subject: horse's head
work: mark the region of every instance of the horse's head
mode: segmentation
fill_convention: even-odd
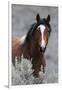
[[[32,43],[34,43],[39,46],[39,50],[42,52],[44,52],[48,43],[48,39],[50,35],[51,30],[50,21],[50,15],[49,15],[45,18],[43,18],[41,19],[39,14],[37,14],[36,17],[36,23],[32,24],[31,27],[28,32],[26,38],[27,43],[28,42],[32,41]],[[34,46],[35,48],[35,45]]]
[[[51,31],[51,28],[49,22],[50,24],[50,15],[46,16],[48,17],[46,18],[41,19],[39,14],[37,14],[36,19],[37,22],[36,25],[34,32],[34,33],[36,44],[37,42],[40,48],[40,51],[44,52],[48,43],[48,39]]]

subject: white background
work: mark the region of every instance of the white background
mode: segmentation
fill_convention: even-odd
[[[8,0],[0,0],[0,90],[4,89],[3,90],[9,89],[8,88]],[[55,90],[62,89],[62,29],[61,31],[62,27],[62,0],[33,0],[29,1],[31,0],[17,0],[18,3],[18,1],[21,3],[30,4],[42,5],[46,6],[44,5],[51,6],[49,5],[54,6],[59,6],[59,30],[58,28],[59,32],[59,43],[57,44],[59,44],[58,48],[59,46],[58,51],[58,57],[59,71],[59,75],[58,73],[59,79],[59,83],[57,84],[49,84],[35,85],[19,86],[9,88],[12,90],[16,90],[21,89],[25,90],[29,89],[27,90],[32,89],[30,90],[34,89],[32,90],[37,89],[37,90],[40,89],[45,89],[43,90],[47,89],[49,89],[47,90],[52,89],[50,90],[55,89],[53,90],[57,89]],[[16,1],[16,0],[12,0],[12,1]]]

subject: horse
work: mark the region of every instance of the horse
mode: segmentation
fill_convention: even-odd
[[[25,35],[22,37],[21,38],[15,37],[12,38],[12,62],[15,67],[15,57],[17,57],[18,62],[20,60],[21,62],[21,57],[23,53],[23,58],[25,58],[29,60],[32,60],[32,69],[34,69],[33,75],[36,77],[40,76],[39,75],[39,73],[41,69],[41,64],[43,67],[43,72],[45,72],[46,62],[45,57],[44,59],[44,54],[47,46],[51,31],[50,19],[50,15],[49,15],[45,18],[40,18],[39,12],[38,14],[37,12],[36,18],[36,22],[32,24],[26,35]]]

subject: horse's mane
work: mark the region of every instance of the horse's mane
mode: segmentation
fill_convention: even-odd
[[[50,35],[51,29],[51,27],[49,23],[47,22],[45,18],[41,18],[43,19],[39,19],[41,20],[37,23],[35,23],[31,24],[31,26],[27,33],[26,37],[26,41],[30,41],[32,39],[33,33],[40,24],[47,25],[49,29],[48,33],[49,31],[49,35]]]
[[[31,25],[30,29],[29,29],[26,37],[26,41],[30,41],[32,37],[32,34],[35,29],[36,25],[36,23],[34,23],[32,24]]]

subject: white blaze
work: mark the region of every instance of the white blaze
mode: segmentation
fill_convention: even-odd
[[[41,47],[45,48],[45,41],[43,37],[44,29],[45,31],[45,26],[44,25],[40,25],[39,24],[38,29],[39,27],[42,35],[42,38]]]

